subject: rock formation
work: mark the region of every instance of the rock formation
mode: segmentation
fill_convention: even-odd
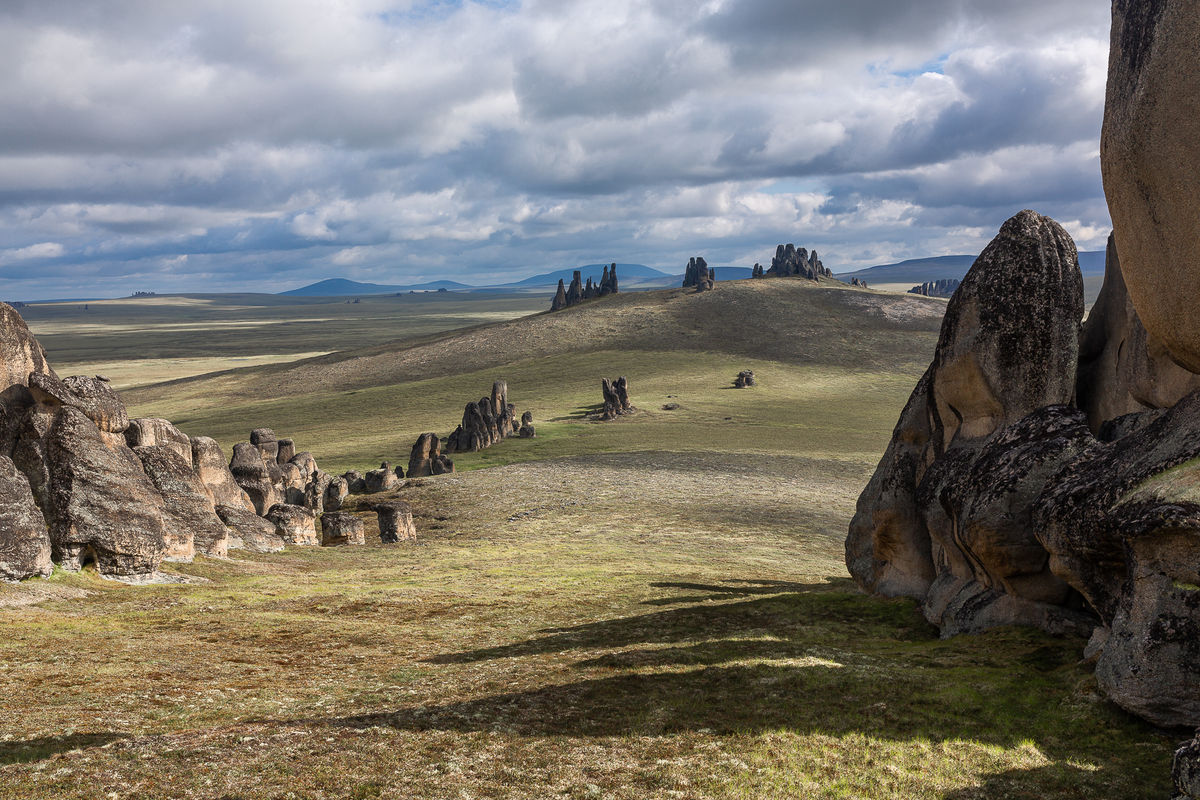
[[[1166,2],[1162,0],[1114,0],[1113,6],[1107,92],[1101,144],[1101,162],[1104,185],[1129,294],[1147,333],[1163,346],[1170,358],[1190,371],[1200,373],[1200,325],[1196,325],[1194,296],[1189,289],[1200,285],[1200,202],[1194,181],[1200,173],[1200,95],[1196,84],[1200,69],[1200,6],[1193,2]]]
[[[929,297],[948,298],[952,296],[959,286],[961,282],[956,279],[942,279],[934,281],[927,282],[909,289],[908,293]]]
[[[635,410],[629,399],[628,380],[622,375],[614,381],[607,378],[602,378],[603,409],[599,418],[603,421],[609,421],[619,416],[631,413]]]
[[[854,287],[866,289],[869,288],[867,282],[856,277],[853,277],[850,285]],[[955,285],[957,285],[957,281],[955,281]]]
[[[433,433],[425,433],[420,436],[411,451],[408,470],[408,477],[413,478],[444,474],[454,472],[454,463],[440,452],[441,445],[438,436]]]
[[[0,455],[0,580],[13,581],[35,576],[48,576],[52,573],[51,544],[47,527],[41,510],[34,499],[28,480],[7,455]]]
[[[244,442],[235,444],[229,468],[237,484],[250,498],[256,513],[262,516],[275,504],[283,500],[282,493],[276,487],[261,448],[255,442]],[[272,439],[271,444],[276,444]]]
[[[1182,745],[1174,754],[1172,773],[1176,792],[1174,800],[1200,800],[1200,731],[1196,737]]]
[[[411,509],[407,503],[397,500],[374,503],[371,507],[377,514],[380,539],[381,543],[395,543],[403,541],[416,541],[417,533]]]
[[[522,414],[520,426],[517,434],[522,438],[535,438],[536,432],[533,423],[533,417],[531,412],[527,411]]]
[[[567,306],[573,306],[583,301],[583,285],[581,275],[581,271],[577,270],[573,273],[572,281],[567,291]]]
[[[219,517],[234,533],[230,538],[230,547],[240,547],[254,552],[265,553],[277,552],[284,549],[284,543],[281,537],[277,534],[275,525],[253,512],[242,508],[218,504],[215,509]]]
[[[739,372],[734,381],[735,388],[746,388],[756,386],[756,380],[753,371],[749,370],[743,370]]]
[[[130,419],[128,428],[124,432],[128,446],[132,448],[143,446],[164,446],[178,453],[191,469],[194,465],[192,444],[188,436],[182,432],[166,419],[155,418]]]
[[[472,452],[484,449],[518,431],[515,407],[508,402],[508,387],[505,381],[496,381],[493,386],[491,396],[466,405],[461,425],[447,438],[445,453]]]
[[[551,311],[557,311],[567,307],[567,295],[563,279],[560,278],[558,284],[557,291],[552,302]]]
[[[164,445],[148,445],[132,448],[141,461],[143,469],[165,501],[162,508],[164,527],[164,556],[167,560],[190,561],[196,553],[217,557],[226,556],[229,545],[229,530],[216,514],[213,501],[204,484],[192,467],[191,459],[185,460],[175,448]]]
[[[401,485],[400,480],[387,462],[383,462],[379,469],[368,471],[365,476],[366,493],[377,493],[391,490]]]
[[[704,258],[700,257],[695,257],[690,259],[685,271],[685,276],[682,284],[683,288],[695,287],[698,292],[714,289],[715,283],[715,272],[709,268]]]
[[[934,359],[912,394],[877,471],[863,493],[846,542],[847,566],[860,585],[874,593],[917,597],[925,616],[948,635],[1016,623],[1036,626],[1054,633],[1090,633],[1098,686],[1118,705],[1159,725],[1200,724],[1200,390],[1200,376],[1181,367],[1169,347],[1143,326],[1137,299],[1125,290],[1128,262],[1117,254],[1121,228],[1110,241],[1104,286],[1080,337],[1083,287],[1073,243],[1054,221],[1026,211],[1009,220],[970,270],[948,304]],[[1142,192],[1173,191],[1147,182]]]
[[[764,269],[761,264],[756,262],[752,268],[752,278],[765,278],[765,273]]]
[[[326,512],[321,517],[321,546],[361,545],[365,544],[365,528],[361,519],[350,512]]]
[[[275,526],[275,531],[285,544],[301,546],[318,545],[315,522],[316,518],[312,511],[302,506],[290,504],[276,504],[267,512],[266,519]]]
[[[557,311],[584,301],[602,297],[619,292],[619,287],[615,263],[604,267],[602,278],[597,283],[589,276],[584,284],[581,279],[581,271],[576,270],[569,288],[564,288],[564,281],[560,279],[550,310]]]
[[[254,513],[254,504],[246,493],[237,483],[233,476],[223,453],[214,438],[200,436],[190,438],[193,469],[206,489],[215,506],[222,505],[241,508]]]
[[[832,277],[831,271],[825,268],[815,250],[810,253],[803,247],[797,249],[792,243],[778,245],[770,267],[764,272],[764,277],[784,277],[797,276],[816,280],[821,277]]]
[[[332,477],[327,484],[323,494],[322,511],[336,511],[340,510],[343,500],[347,497],[350,492],[348,484],[346,479],[342,477]]]

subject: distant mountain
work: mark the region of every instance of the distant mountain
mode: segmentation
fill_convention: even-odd
[[[709,269],[715,270],[717,282],[734,280],[749,279],[752,275],[752,269],[745,267],[717,267]],[[661,287],[666,288],[681,286],[685,274],[681,273],[676,275],[666,275],[662,278],[650,279],[638,284],[639,288]]]
[[[533,287],[547,285],[556,285],[560,279],[569,284],[573,278],[573,274],[576,269],[580,270],[582,280],[586,283],[588,277],[592,277],[595,282],[599,282],[605,269],[610,264],[592,264],[584,266],[562,269],[529,277],[519,281],[500,285],[506,287]],[[654,280],[669,276],[665,272],[639,264],[629,264],[617,263],[617,272],[619,281],[628,281],[632,283],[641,283],[647,280]]]
[[[412,291],[430,291],[442,288],[451,289],[471,289],[475,287],[453,281],[443,280],[411,285],[385,285],[359,282],[342,278],[335,278],[323,280],[300,288],[278,293],[287,296],[318,296],[329,297],[359,295],[373,295]]]
[[[844,280],[856,277],[871,284],[892,283],[910,283],[916,285],[927,282],[948,279],[962,279],[976,259],[974,255],[951,255],[908,260],[891,264],[880,265],[851,272],[837,273],[835,277]],[[1079,253],[1080,269],[1085,276],[1104,274],[1105,251],[1084,251]]]

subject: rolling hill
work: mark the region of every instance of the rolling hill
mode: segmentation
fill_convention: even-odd
[[[412,291],[430,291],[444,288],[448,290],[470,289],[475,287],[454,281],[442,280],[410,285],[385,285],[359,282],[342,278],[331,278],[291,290],[278,293],[286,296],[327,297],[383,294]]]
[[[976,255],[949,255],[908,260],[891,264],[887,264],[836,274],[839,279],[848,280],[855,277],[867,281],[869,285],[881,284],[909,283],[916,285],[929,281],[948,279],[962,279],[976,258]],[[1104,275],[1105,251],[1080,251],[1079,256],[1080,267],[1084,277]]]

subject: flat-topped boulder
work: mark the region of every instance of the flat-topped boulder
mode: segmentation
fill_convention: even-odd
[[[302,506],[289,504],[276,504],[267,512],[266,519],[275,525],[275,531],[285,544],[301,546],[314,545],[319,543],[316,528],[316,517],[312,511]]]
[[[363,521],[353,513],[345,512],[327,512],[320,517],[321,529],[321,546],[365,545],[365,527]]]
[[[391,501],[373,503],[371,507],[377,514],[380,539],[381,543],[395,543],[403,541],[414,541],[418,538],[411,508],[407,503],[399,500],[389,500]]]
[[[232,531],[229,544],[229,548],[243,548],[252,552],[265,553],[278,552],[284,549],[283,539],[277,534],[275,525],[252,511],[248,511],[243,508],[217,504],[216,511],[219,517]]]

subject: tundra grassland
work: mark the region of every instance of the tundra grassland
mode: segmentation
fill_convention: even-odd
[[[0,588],[5,633],[0,649],[0,798],[988,798],[1161,798],[1169,795],[1169,760],[1176,736],[1141,723],[1103,700],[1081,655],[1083,641],[1012,628],[941,641],[910,601],[867,598],[847,577],[841,554],[846,527],[909,392],[930,357],[938,325],[936,303],[781,280],[724,284],[701,296],[666,291],[609,298],[577,308],[326,356],[147,386],[125,393],[133,414],[170,416],[188,432],[216,435],[226,448],[262,424],[274,427],[332,471],[403,462],[417,433],[451,431],[465,404],[505,378],[514,404],[535,414],[536,440],[512,438],[478,454],[455,454],[456,474],[413,480],[395,493],[412,504],[420,536],[417,544],[379,545],[367,495],[351,498],[369,528],[366,548],[303,548],[165,566],[187,583],[131,587],[104,581],[88,570]],[[593,421],[601,376],[628,375],[637,413],[606,424]],[[758,375],[758,387],[735,391],[731,378],[746,367]],[[263,353],[286,349],[263,331]]]

